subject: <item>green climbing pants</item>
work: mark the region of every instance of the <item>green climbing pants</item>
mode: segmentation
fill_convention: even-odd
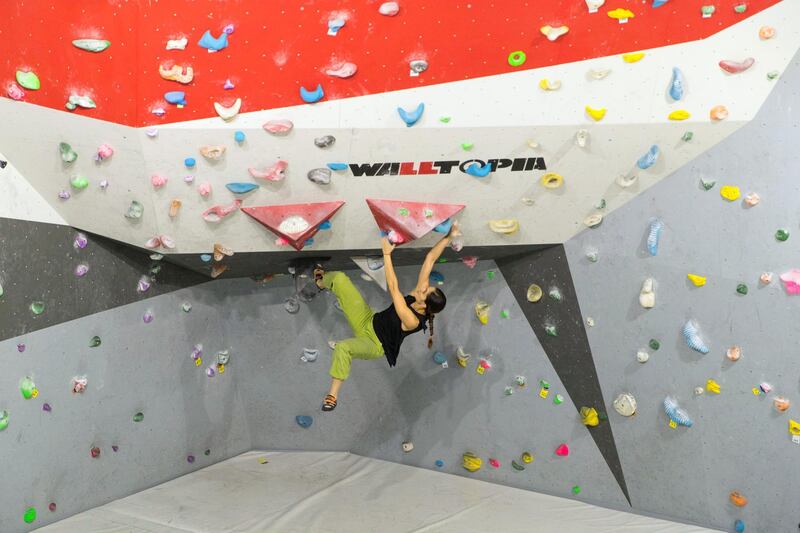
[[[331,290],[336,296],[354,334],[354,338],[338,341],[333,351],[330,375],[335,379],[345,380],[349,377],[352,358],[368,360],[379,358],[384,354],[383,348],[374,330],[372,323],[374,312],[367,303],[347,275],[342,272],[329,272],[323,275],[322,283],[324,287]]]

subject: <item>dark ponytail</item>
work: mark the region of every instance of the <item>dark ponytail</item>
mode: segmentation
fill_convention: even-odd
[[[434,315],[444,309],[446,305],[446,298],[443,292],[440,289],[436,288],[426,297],[426,315],[428,322],[429,331],[428,348],[433,347],[434,323]]]

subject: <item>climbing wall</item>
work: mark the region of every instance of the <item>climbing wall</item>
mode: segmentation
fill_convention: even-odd
[[[0,380],[0,456],[16,458],[0,481],[0,493],[11,495],[0,510],[0,531],[26,531],[253,448],[341,450],[724,530],[787,531],[795,528],[793,454],[799,449],[787,431],[798,386],[792,299],[779,276],[795,267],[791,143],[800,66],[800,3],[776,0],[603,2],[599,0],[484,3],[336,2],[172,1],[90,2],[83,8],[58,0],[45,8],[29,0],[8,7],[0,38],[0,117],[0,351],[7,363]],[[318,413],[328,379],[329,341],[350,336],[344,319],[326,292],[309,303],[298,302],[289,269],[299,257],[347,270],[376,310],[389,304],[385,292],[352,266],[375,253],[380,229],[415,238],[395,251],[402,287],[411,287],[423,253],[441,234],[427,231],[457,211],[467,244],[460,253],[448,249],[434,279],[449,296],[430,351],[421,336],[408,339],[397,367],[358,361],[334,414]],[[637,399],[636,415],[618,414],[613,401],[626,392]],[[708,355],[689,348],[682,332],[687,322],[699,329],[691,343]],[[667,395],[684,408],[687,418],[664,412]],[[480,470],[463,469],[465,452],[482,458]],[[490,306],[483,325],[475,311],[479,302]],[[314,417],[310,428],[298,426],[297,415]],[[459,366],[459,346],[471,359]]]
[[[787,429],[789,421],[798,417],[794,404],[784,413],[775,408],[777,397],[794,403],[799,390],[800,365],[795,358],[797,301],[779,277],[797,266],[797,254],[792,243],[798,228],[794,152],[783,140],[798,124],[798,114],[790,103],[796,100],[800,78],[800,60],[794,59],[755,121],[606,220],[600,228],[584,232],[566,244],[582,311],[597,324],[587,331],[607,404],[623,391],[635,394],[640,412],[630,420],[614,415],[616,440],[635,510],[674,514],[729,530],[738,518],[755,531],[793,531],[799,518],[787,509],[788,495],[800,490],[793,468],[800,450]],[[692,428],[670,428],[661,403],[666,396],[674,396],[694,421]],[[704,355],[688,347],[681,330],[688,320],[694,321],[709,352]],[[646,277],[655,280],[655,307],[646,310],[639,304],[639,292]],[[664,221],[656,257],[650,255],[646,244],[652,219]],[[730,491],[741,491],[751,502],[739,509],[727,499]],[[724,187],[738,187],[741,196],[731,201],[723,197]],[[699,287],[686,276],[692,274],[706,279]],[[637,361],[639,350],[650,353],[646,364]],[[599,254],[595,263],[586,259],[586,250]],[[739,360],[727,356],[735,346],[739,348]],[[748,205],[748,195],[757,194],[759,203]],[[782,229],[790,236],[785,242],[776,237]],[[714,393],[707,380],[717,382],[720,393]],[[648,345],[653,338],[661,344],[656,351]],[[762,383],[772,390],[765,394]]]

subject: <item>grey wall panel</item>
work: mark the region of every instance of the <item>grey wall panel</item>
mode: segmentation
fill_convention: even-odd
[[[246,417],[247,392],[237,378],[237,366],[245,367],[242,354],[234,353],[226,373],[210,378],[203,372],[217,350],[228,347],[214,284],[206,284],[102,312],[0,342],[3,370],[0,374],[0,409],[10,412],[10,425],[0,433],[0,455],[3,459],[3,474],[0,478],[0,531],[5,533],[22,532],[157,484],[252,448]],[[35,399],[24,400],[18,389],[20,379],[31,375],[40,393]],[[206,354],[203,366],[197,368],[189,356],[194,343],[203,343]],[[89,385],[83,394],[71,393],[71,379],[77,375],[87,375]],[[36,507],[40,517],[31,527],[23,523],[22,516],[28,507]],[[155,320],[145,325],[141,316],[150,308]],[[89,342],[93,335],[101,337],[102,345],[90,349]],[[90,456],[93,445],[102,449],[98,459]],[[135,423],[132,419],[138,411],[145,415],[143,422]],[[181,310],[183,301],[194,305],[188,314]],[[58,504],[55,514],[47,510],[50,501]],[[189,453],[197,458],[193,465],[186,462]],[[22,341],[27,346],[21,354],[16,345]],[[42,411],[44,402],[51,406],[51,412]]]
[[[72,245],[79,230],[67,226],[4,218],[0,218],[0,282],[4,289],[4,295],[0,297],[0,340],[16,336],[111,308],[203,282],[206,277],[165,262],[150,289],[144,293],[137,293],[138,280],[149,273],[152,263],[148,253],[95,235],[88,235],[88,245],[83,249],[77,249]],[[45,305],[45,311],[37,316],[30,311],[32,301],[42,301]],[[74,272],[79,264],[88,264],[89,271],[84,277],[77,277]]]
[[[797,212],[800,206],[796,151],[792,139],[800,121],[797,107],[800,67],[796,57],[756,119],[700,158],[610,216],[596,230],[588,230],[566,244],[582,311],[597,321],[588,334],[607,406],[619,392],[630,391],[638,398],[639,414],[627,420],[610,411],[615,435],[634,509],[682,517],[704,525],[731,528],[737,518],[743,519],[751,532],[796,532],[800,518],[796,501],[800,491],[799,446],[793,444],[787,430],[787,419],[800,417],[796,406],[800,393],[800,362],[795,355],[800,337],[797,326],[800,298],[786,294],[777,275],[799,265]],[[694,428],[669,429],[661,403],[667,394],[675,395],[694,419]],[[687,347],[680,330],[687,319],[695,319],[711,352],[703,356]],[[761,196],[761,204],[748,208],[740,200],[730,203],[720,197],[721,185],[738,185],[743,195],[754,190]],[[657,257],[650,257],[644,245],[651,217],[660,217],[665,223]],[[638,304],[638,293],[646,276],[656,279],[656,307],[647,311]],[[653,338],[661,340],[661,347],[644,366],[636,361],[636,353]],[[694,396],[692,390],[712,378],[722,385],[722,393]],[[730,490],[741,490],[751,501],[744,509],[737,509],[727,501]],[[771,406],[775,395],[785,395],[796,404],[786,413],[779,413]],[[727,347],[739,344],[744,352],[739,362],[730,362],[725,355]],[[708,276],[707,286],[697,288],[686,279],[687,272]],[[756,396],[750,391],[764,381],[773,384],[773,394]],[[598,249],[601,259],[594,265],[583,256],[589,245]],[[779,227],[792,233],[788,241],[779,243],[773,235]],[[699,184],[700,177],[717,181],[716,187],[706,193]],[[767,270],[776,273],[770,285],[759,284],[759,275]],[[746,297],[735,292],[739,282],[750,286]]]

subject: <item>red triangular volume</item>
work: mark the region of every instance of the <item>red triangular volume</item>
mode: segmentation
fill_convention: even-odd
[[[315,235],[319,229],[320,224],[329,219],[345,204],[341,201],[283,205],[246,207],[240,209],[259,222],[272,232],[285,240],[298,251],[304,247],[306,241]]]
[[[379,228],[386,233],[393,231],[401,244],[423,237],[441,223],[455,215],[463,209],[464,205],[415,202],[375,199],[367,199],[366,201],[372,213]]]

